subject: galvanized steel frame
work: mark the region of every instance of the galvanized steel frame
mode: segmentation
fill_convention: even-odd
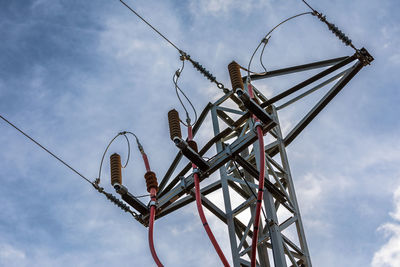
[[[311,261],[287,156],[286,148],[357,73],[366,63],[357,53],[352,56],[327,60],[269,72],[264,75],[251,77],[253,80],[266,78],[318,68],[331,66],[316,75],[268,100],[258,89],[254,88],[256,99],[275,122],[263,126],[265,135],[272,140],[263,148],[258,147],[256,134],[253,130],[253,121],[249,113],[232,91],[221,98],[213,104],[209,103],[201,114],[192,134],[197,133],[207,116],[211,114],[214,136],[198,153],[202,156],[215,144],[217,154],[208,161],[209,169],[201,174],[200,179],[202,181],[218,170],[221,178],[201,189],[202,203],[213,214],[228,226],[228,231],[231,248],[233,266],[250,266],[249,257],[251,249],[252,227],[254,219],[256,185],[254,179],[258,179],[259,159],[253,155],[259,155],[259,149],[263,149],[266,155],[266,171],[265,182],[266,188],[263,201],[267,220],[261,222],[258,244],[258,266],[311,266]],[[183,156],[180,150],[159,185],[157,212],[156,219],[163,217],[195,201],[193,175],[190,174],[191,166],[189,162],[176,176],[172,176]],[[333,86],[296,126],[284,138],[279,122],[278,111],[334,81],[337,81]],[[313,83],[341,69],[356,60],[354,65],[315,86],[302,94],[277,107],[274,104]],[[224,201],[224,207],[219,207],[206,196],[221,189]],[[232,198],[243,199],[238,206],[233,207]],[[238,217],[246,211],[249,212],[245,222]],[[221,123],[225,123],[227,127],[221,131]],[[144,214],[142,218],[144,222],[149,218]],[[236,120],[231,117],[240,115]]]

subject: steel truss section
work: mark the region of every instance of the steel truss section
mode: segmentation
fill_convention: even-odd
[[[271,123],[263,124],[266,144],[264,148],[258,147],[257,136],[253,128],[254,122],[250,113],[232,90],[214,103],[206,106],[193,130],[195,136],[208,115],[211,115],[214,136],[197,154],[203,157],[214,145],[217,153],[207,161],[208,169],[200,173],[200,180],[202,181],[218,170],[219,177],[201,189],[202,203],[210,212],[227,225],[231,249],[233,266],[250,266],[250,259],[252,232],[256,202],[256,193],[259,174],[259,150],[264,149],[266,158],[265,188],[263,206],[266,218],[262,219],[257,249],[258,266],[274,266],[278,267],[291,266],[311,267],[311,262],[293,181],[286,152],[286,148],[357,73],[362,67],[370,63],[373,59],[364,48],[353,55],[274,71],[251,79],[261,79],[324,67],[328,68],[293,87],[269,99],[253,86],[256,100],[271,119]],[[193,176],[190,172],[191,164],[189,163],[175,175],[178,164],[184,157],[180,150],[162,180],[159,187],[156,219],[159,219],[195,201]],[[283,136],[278,116],[279,111],[332,82],[336,82],[307,114],[287,135]],[[207,196],[214,192],[222,192],[224,207],[219,207]],[[300,90],[304,92],[288,100],[289,96]],[[318,81],[320,83],[309,89],[304,88]],[[148,219],[148,215],[143,213],[142,219],[145,223]],[[276,106],[279,100],[287,100],[283,104]]]

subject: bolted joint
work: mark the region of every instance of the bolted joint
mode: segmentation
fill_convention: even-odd
[[[176,137],[175,139],[174,137],[174,141],[177,147],[182,151],[183,155],[187,158],[194,164],[199,167],[201,171],[206,171],[210,168],[209,167],[208,163],[196,152],[197,147],[196,143],[193,141],[186,142],[181,139]]]
[[[257,132],[257,127],[261,127],[262,130],[263,128],[262,123],[258,121],[256,121],[253,126],[253,130],[256,134]]]
[[[128,189],[124,186],[118,183],[116,183],[113,185],[115,190],[116,190],[116,192],[122,195],[128,193]]]
[[[246,93],[242,90],[237,90],[236,92],[239,98],[242,102],[243,104],[249,111],[251,113],[264,123],[266,125],[270,125],[270,123],[272,127],[276,125],[276,123],[266,111],[254,100]]]
[[[356,55],[357,58],[362,62],[364,66],[369,65],[374,59],[365,48],[361,48],[360,50],[357,50]]]
[[[192,173],[195,174],[196,173],[200,175],[200,171],[199,168],[196,167],[195,169],[194,167]]]

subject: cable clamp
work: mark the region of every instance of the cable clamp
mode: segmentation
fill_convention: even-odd
[[[358,59],[362,62],[364,66],[369,65],[374,59],[365,48],[361,48],[360,50],[357,50],[356,55],[357,59]]]
[[[189,192],[187,190],[187,184],[184,176],[180,176],[179,179],[180,177],[180,186],[182,190],[183,190],[188,194]]]
[[[256,121],[253,126],[253,130],[256,134],[257,132],[257,127],[261,127],[261,130],[263,128],[262,124],[260,123],[262,122]]]
[[[267,44],[271,36],[267,37],[269,38],[266,37],[261,40],[261,43]]]
[[[156,206],[157,204],[157,202],[153,200],[152,199],[149,203],[150,208],[152,206]]]
[[[200,175],[200,171],[199,168],[195,167],[197,168],[193,168],[193,172],[191,173],[195,174],[196,173]]]

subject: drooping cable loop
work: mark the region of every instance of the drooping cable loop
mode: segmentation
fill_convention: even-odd
[[[308,14],[313,15],[313,12],[305,12],[290,17],[284,20],[271,29],[264,37],[260,42],[254,51],[249,61],[247,69],[248,74],[247,77],[248,83],[250,80],[250,73],[252,73],[251,68],[251,64],[254,57],[259,48],[263,45],[262,51],[260,55],[260,62],[265,72],[263,73],[255,73],[258,74],[264,74],[268,71],[267,70],[262,61],[262,56],[264,52],[264,50],[266,46],[267,45],[273,31],[280,26],[288,21],[301,16],[306,15]]]
[[[182,60],[182,64],[181,68],[176,71],[173,76],[173,81],[175,88],[176,95],[185,112],[186,116],[186,123],[180,120],[182,124],[189,128],[190,125],[194,125],[197,121],[198,117],[197,116],[197,112],[194,106],[190,100],[187,96],[179,86],[178,84],[178,80],[185,66],[183,57]],[[191,119],[188,111],[179,94],[180,93],[181,93],[190,105],[194,113],[195,118],[193,123],[191,123]]]
[[[126,140],[128,148],[128,152],[126,161],[122,168],[126,168],[128,164],[129,163],[131,150],[129,138],[125,135],[129,134],[133,135],[135,137],[138,147],[139,151],[142,151],[143,148],[142,147],[137,136],[134,133],[126,131],[121,131],[123,132],[119,132],[116,136],[115,135],[112,139],[108,144],[102,156],[99,169],[98,176],[95,180],[95,183],[98,184],[100,183],[101,179],[102,168],[105,156],[109,148],[114,141],[120,136],[124,136]]]
[[[203,210],[201,197],[200,186],[200,182],[199,171],[196,165],[192,162],[193,175],[195,191],[195,196],[198,213],[204,228],[210,240],[222,262],[225,267],[229,267],[230,266],[213,233],[210,227],[206,218]],[[188,139],[189,145],[197,154],[198,150],[197,145],[195,141],[193,141],[193,135],[192,128],[190,125],[188,128]]]

